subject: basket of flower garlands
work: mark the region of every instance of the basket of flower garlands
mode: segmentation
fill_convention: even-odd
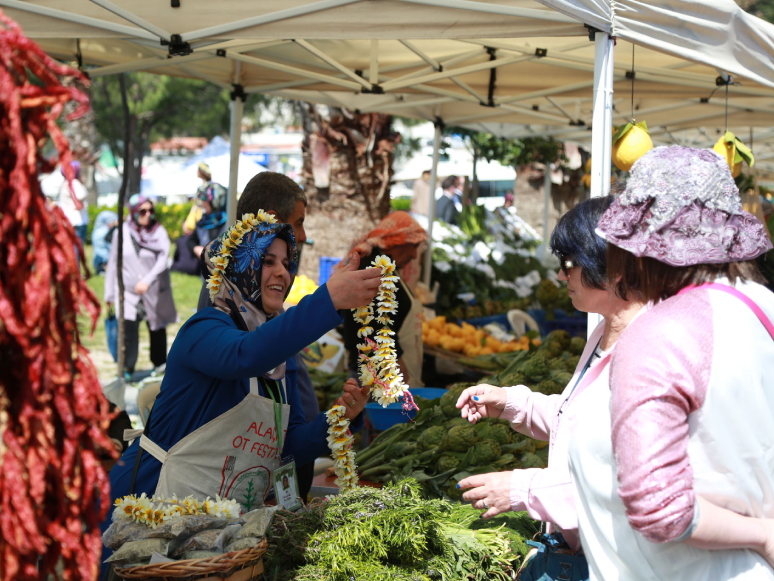
[[[240,515],[240,505],[236,501],[217,498],[200,501],[194,498],[148,498],[144,494],[139,497],[132,495],[116,499],[112,524],[103,535],[103,544],[114,552],[106,561],[114,566],[115,573],[119,578],[152,581],[173,579],[191,581],[216,577],[225,581],[249,581],[263,573],[263,555],[267,548],[266,533],[270,526],[276,507],[264,507]]]

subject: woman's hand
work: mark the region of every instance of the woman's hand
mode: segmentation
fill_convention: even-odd
[[[458,489],[469,489],[463,494],[462,498],[467,501],[472,501],[472,506],[477,509],[486,511],[481,516],[485,519],[491,518],[500,514],[511,510],[510,496],[512,471],[482,474],[468,477],[458,483]]]
[[[326,283],[327,288],[335,309],[351,309],[367,305],[376,297],[381,280],[381,269],[371,268],[357,271],[360,260],[357,253],[352,253],[348,258],[341,269],[335,272]]]
[[[149,287],[148,286],[145,282],[141,281],[139,281],[135,286],[134,290],[136,295],[143,295],[147,292]]]
[[[475,424],[478,420],[488,417],[493,418],[499,418],[506,405],[507,397],[507,393],[505,389],[487,384],[482,384],[465,389],[457,401],[456,407],[461,410],[461,416],[468,419],[470,422]]]
[[[346,409],[345,416],[348,420],[352,420],[364,409],[365,405],[368,401],[370,393],[370,386],[365,386],[361,389],[354,378],[349,378],[343,387],[344,394],[336,401],[336,405],[343,405]]]

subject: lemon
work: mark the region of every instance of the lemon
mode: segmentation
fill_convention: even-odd
[[[582,180],[583,185],[587,188],[591,187],[591,173],[587,173],[583,175]]]
[[[585,172],[588,174],[590,174],[592,166],[591,158],[589,158],[586,163],[585,166]]]
[[[629,131],[612,146],[612,161],[620,170],[628,172],[636,161],[653,148],[653,144],[648,132],[634,124]]]
[[[722,136],[716,143],[713,148],[713,150],[725,159],[731,170],[732,177],[736,178],[740,175],[742,167],[742,162],[734,163],[736,156],[736,142],[734,141],[728,143]]]

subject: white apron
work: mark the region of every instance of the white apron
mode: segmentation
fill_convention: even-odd
[[[155,494],[170,498],[175,493],[179,499],[191,495],[201,500],[217,495],[238,501],[245,513],[262,506],[271,486],[271,475],[280,464],[281,449],[286,435],[290,412],[290,406],[259,395],[258,379],[250,378],[250,392],[238,405],[195,430],[166,451],[142,434],[139,445],[162,463],[161,471]],[[281,438],[277,433],[277,413],[281,409]],[[281,391],[285,393],[285,382],[283,378]],[[287,394],[282,393],[283,400],[287,402]]]
[[[398,333],[398,340],[403,349],[402,359],[407,375],[405,379],[407,385],[416,388],[424,385],[421,379],[423,358],[422,327],[423,306],[421,300],[414,295],[401,277],[399,282],[411,299],[411,308],[404,321]]]

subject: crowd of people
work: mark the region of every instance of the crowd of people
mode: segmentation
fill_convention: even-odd
[[[762,224],[742,209],[738,192],[725,161],[709,151],[676,147],[655,149],[637,162],[620,193],[580,202],[557,222],[549,246],[560,262],[559,274],[577,310],[602,315],[563,394],[546,396],[521,385],[502,388],[483,384],[465,390],[456,405],[472,424],[488,416],[507,419],[515,431],[549,442],[549,467],[470,476],[458,482],[464,498],[490,518],[507,511],[524,511],[546,524],[542,551],[527,561],[519,579],[540,580],[553,559],[566,569],[566,579],[774,579],[774,430],[774,297],[753,260],[773,248]],[[300,187],[284,175],[264,171],[249,182],[238,202],[237,215],[266,214],[242,226],[237,243],[225,216],[226,191],[200,165],[196,208],[186,220],[184,245],[196,259],[203,283],[197,312],[181,327],[167,355],[166,326],[178,320],[169,278],[170,239],[155,215],[155,202],[140,195],[131,196],[124,232],[123,264],[127,373],[135,369],[140,320],[150,329],[152,364],[167,367],[160,392],[142,436],[131,444],[110,473],[113,494],[228,495],[223,457],[235,456],[271,472],[292,457],[302,498],[310,489],[315,457],[328,454],[327,425],[300,353],[303,348],[338,326],[349,355],[349,376],[340,399],[353,430],[360,430],[369,391],[357,382],[357,326],[350,311],[375,297],[381,273],[369,265],[378,254],[387,254],[401,270],[422,256],[428,234],[408,212],[392,212],[352,246],[329,280],[291,310],[283,308],[298,268],[298,247],[305,242],[306,196]],[[422,386],[422,304],[405,280],[399,280],[393,324],[399,367],[410,386]],[[253,421],[277,427],[274,436],[237,450],[224,450],[221,440]],[[441,218],[452,223],[460,213],[460,181],[454,176],[443,181],[436,209]],[[106,260],[105,302],[116,303],[116,242]],[[95,228],[98,246],[118,235],[114,216],[106,215]],[[417,213],[430,196],[428,175],[415,184]],[[256,494],[267,499],[272,485],[267,477]],[[225,243],[233,254],[225,264],[219,259]]]

